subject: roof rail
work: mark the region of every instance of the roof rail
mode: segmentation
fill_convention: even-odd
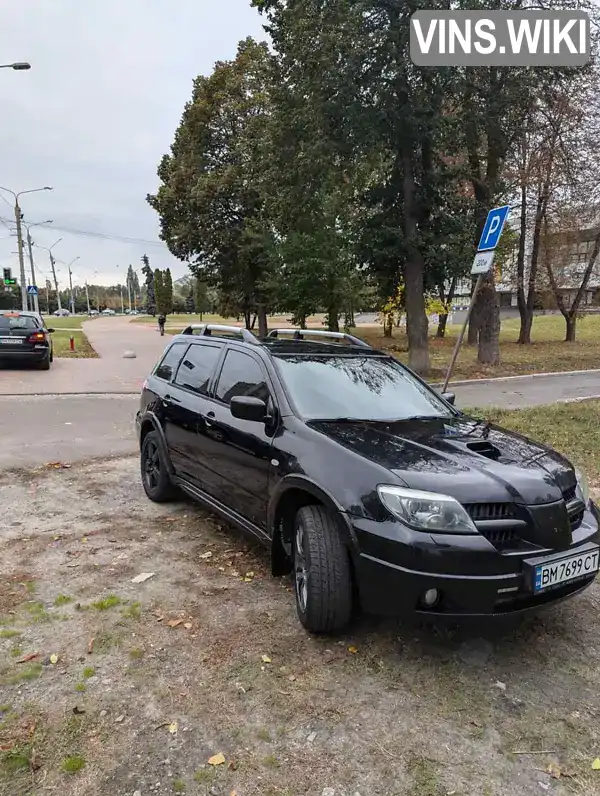
[[[181,332],[184,335],[193,335],[196,331],[201,332],[201,336],[212,336],[212,332],[225,332],[241,336],[244,342],[255,344],[259,344],[258,340],[254,334],[245,328],[234,326],[211,324],[191,324]]]
[[[288,335],[293,334],[294,340],[304,340],[304,336],[313,336],[344,340],[354,345],[366,348],[372,347],[364,341],[352,335],[345,333],[320,330],[293,328],[286,329],[280,329],[272,330],[268,335],[269,338],[276,338],[280,335]]]

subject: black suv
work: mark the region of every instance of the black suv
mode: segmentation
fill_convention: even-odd
[[[50,336],[54,329],[46,327],[44,321],[40,315],[34,312],[14,310],[0,310],[0,362],[33,363],[40,369],[48,371],[53,360],[53,353],[52,340]]]
[[[585,479],[559,453],[519,435],[469,417],[456,410],[452,394],[442,396],[396,360],[347,334],[280,329],[261,340],[236,326],[192,325],[174,339],[144,386],[137,418],[143,487],[153,501],[168,500],[178,488],[253,535],[270,548],[274,576],[294,573],[297,608],[301,623],[312,632],[338,632],[349,622],[354,606],[378,614],[399,615],[417,612],[449,616],[515,614],[577,594],[593,582],[599,567],[599,511],[590,499]]]

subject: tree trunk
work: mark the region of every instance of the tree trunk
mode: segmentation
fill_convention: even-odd
[[[268,325],[267,314],[265,306],[266,305],[260,304],[258,306],[258,315],[259,337],[266,337],[268,334]]]
[[[392,314],[384,315],[383,333],[384,338],[393,338],[393,327],[394,323]]]
[[[246,329],[250,330],[251,328],[251,312],[249,311],[244,311],[244,317],[245,325]]]
[[[499,348],[500,320],[499,313],[499,303],[491,274],[484,281],[478,296],[478,302],[481,308],[482,315],[485,319],[480,328],[479,334],[478,363],[495,366],[500,363]]]
[[[409,352],[409,367],[418,373],[426,375],[430,368],[430,363],[428,347],[428,320],[425,309],[424,284],[424,268],[420,257],[412,257],[404,266],[406,316],[406,324]]]
[[[334,332],[339,332],[339,308],[335,300],[331,300],[329,305],[327,314],[328,330]]]
[[[518,344],[529,344],[531,341],[531,320],[528,313],[524,285],[525,250],[527,227],[527,188],[524,183],[521,187],[521,203],[520,234],[517,261],[517,303],[521,321],[519,335],[517,340]]]
[[[570,314],[565,315],[566,329],[565,342],[576,342],[576,330],[577,314]]]
[[[436,333],[436,338],[441,339],[445,338],[446,326],[447,326],[448,314],[440,314],[439,316],[438,325]]]

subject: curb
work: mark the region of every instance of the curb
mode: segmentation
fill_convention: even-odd
[[[141,390],[120,392],[93,392],[88,391],[82,392],[41,393],[4,393],[0,394],[0,401],[4,398],[19,398],[24,399],[33,397],[48,398],[73,397],[113,397],[140,396]]]
[[[600,369],[586,369],[588,370],[565,371],[529,374],[487,378],[456,381],[451,381],[448,386],[465,386],[481,384],[486,384],[502,382],[555,377],[558,376],[573,376],[585,374],[596,374],[600,375]],[[429,385],[435,388],[442,387],[444,383],[437,383]]]

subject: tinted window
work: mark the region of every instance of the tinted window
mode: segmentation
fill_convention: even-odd
[[[339,357],[299,356],[275,357],[276,366],[302,416],[307,419],[323,419],[348,418],[366,420],[400,420],[412,417],[449,417],[453,416],[442,400],[393,360],[379,357],[352,355]]]
[[[39,322],[35,317],[15,314],[15,315],[0,314],[0,330],[19,329],[35,329],[40,328]]]
[[[210,381],[215,370],[221,351],[221,346],[191,345],[184,357],[177,372],[175,383],[192,390],[203,395],[207,394]]]
[[[187,343],[176,343],[168,350],[159,365],[156,369],[154,375],[166,380],[171,381],[173,375],[176,371],[188,345]]]
[[[248,396],[257,397],[267,402],[269,397],[269,393],[262,370],[258,363],[252,357],[237,351],[231,350],[227,353],[219,379],[216,394],[217,399],[228,404],[234,396]]]

